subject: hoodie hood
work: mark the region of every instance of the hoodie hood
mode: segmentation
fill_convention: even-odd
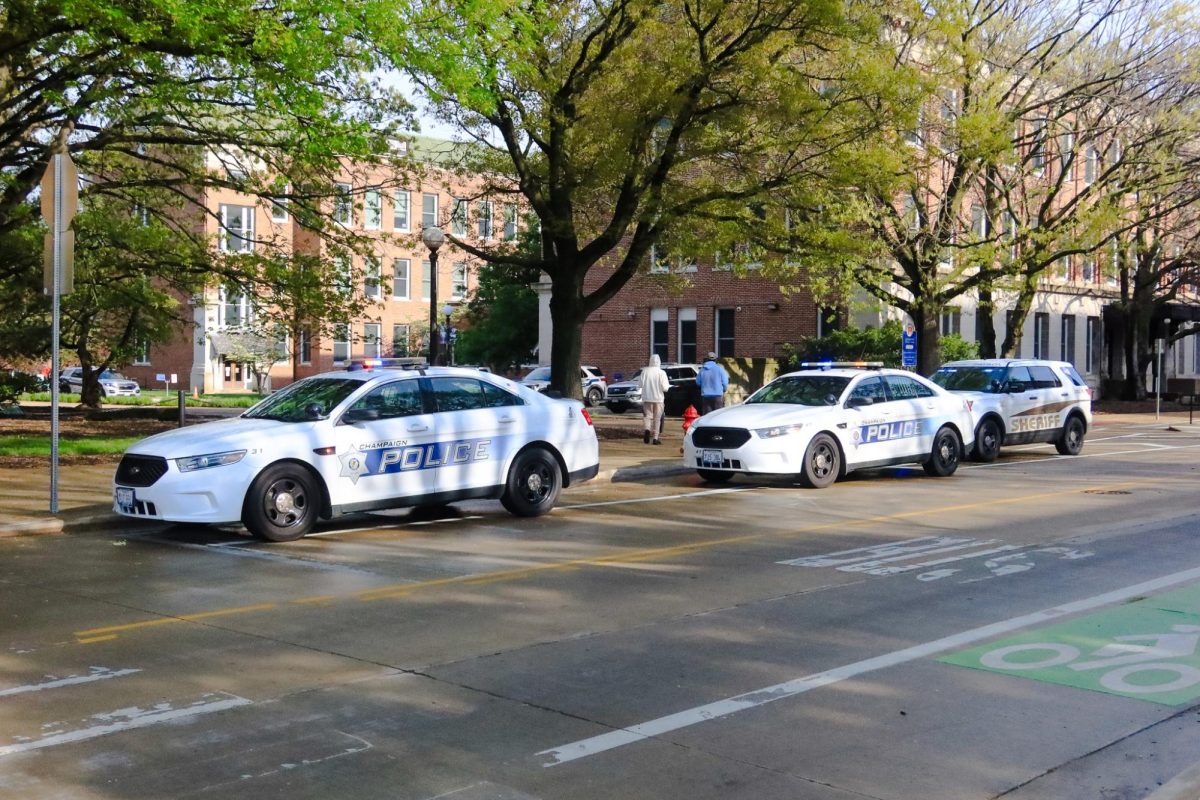
[[[661,363],[660,355],[656,354],[652,354],[650,358],[649,365],[651,367],[660,367]]]

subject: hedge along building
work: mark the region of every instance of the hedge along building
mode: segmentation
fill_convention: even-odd
[[[406,356],[423,354],[428,344],[431,274],[429,252],[420,240],[421,229],[434,224],[463,239],[481,242],[516,239],[519,220],[515,205],[479,195],[482,182],[441,166],[451,160],[454,145],[447,141],[415,136],[412,155],[426,166],[418,178],[383,169],[345,163],[326,203],[335,223],[358,237],[362,251],[337,256],[337,280],[345,282],[345,290],[363,293],[362,313],[335,325],[300,327],[295,336],[273,333],[279,357],[268,370],[271,385],[277,387],[297,378],[344,367],[352,358],[368,356]],[[174,340],[146,347],[125,372],[146,387],[162,387],[157,375],[177,375],[176,388],[206,392],[257,390],[258,379],[251,363],[238,358],[246,349],[246,338],[261,333],[254,297],[230,285],[214,285],[197,297],[185,298],[192,315]],[[230,189],[213,188],[198,195],[194,215],[219,252],[232,255],[268,246],[286,252],[330,256],[330,245],[318,234],[301,224],[284,199],[276,202]],[[439,323],[444,322],[444,306],[454,309],[468,298],[476,283],[474,260],[448,242],[439,250],[436,305]],[[240,169],[210,153],[210,169]]]

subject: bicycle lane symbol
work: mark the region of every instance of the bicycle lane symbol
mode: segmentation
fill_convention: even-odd
[[[1200,615],[1162,608],[1151,599],[1032,631],[937,659],[945,663],[1164,704],[1178,705],[1200,699]]]

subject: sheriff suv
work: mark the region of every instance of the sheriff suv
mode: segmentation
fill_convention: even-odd
[[[689,405],[700,407],[700,392],[697,382],[698,366],[694,364],[663,364],[662,368],[667,376],[670,386],[665,396],[664,409],[666,416],[681,416]],[[608,385],[604,404],[611,412],[619,414],[632,409],[640,411],[642,404],[639,378],[642,370],[638,369],[630,379]]]
[[[1036,360],[990,359],[951,362],[941,367],[931,378],[938,385],[965,398],[970,406],[975,430],[975,444],[970,456],[979,461],[990,462],[996,460],[1002,445],[1042,442],[1053,443],[1061,455],[1077,455],[1082,449],[1085,435],[1091,423],[1091,391],[1074,367],[1069,362]]]

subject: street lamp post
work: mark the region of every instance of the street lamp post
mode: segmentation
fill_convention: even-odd
[[[444,319],[444,328],[446,340],[446,350],[449,366],[454,366],[453,343],[451,336],[451,315],[454,309],[450,303],[446,303],[442,308]]]
[[[428,361],[430,366],[438,365],[438,350],[439,340],[437,326],[437,259],[438,249],[444,244],[445,238],[443,231],[437,226],[424,227],[421,236],[422,241],[430,252],[430,288],[429,325],[428,336],[429,346]]]

